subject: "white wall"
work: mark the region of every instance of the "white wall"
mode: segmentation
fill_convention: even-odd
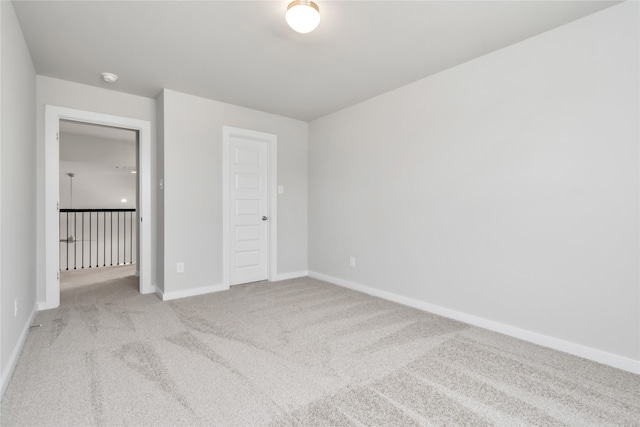
[[[101,137],[73,134],[60,133],[60,142],[59,199],[61,208],[90,209],[108,208],[112,209],[119,208],[136,209],[137,175],[130,172],[136,169],[136,142],[110,139]],[[74,173],[73,182],[73,206],[70,205],[71,199],[70,178],[67,173]],[[115,166],[126,166],[126,169],[119,169]],[[124,198],[128,202],[120,202]]]
[[[2,229],[1,225],[2,217],[2,192],[1,188],[2,180],[2,168],[1,164],[2,154],[2,124],[3,118],[2,111],[2,83],[3,55],[4,57],[1,41],[5,38],[2,33],[3,23],[3,17],[2,8],[0,4],[0,243],[2,240]],[[5,311],[3,309],[2,286],[2,281],[1,277],[2,273],[2,265],[1,246],[0,249],[0,323],[0,349],[0,400],[4,394],[5,386],[5,365],[9,363],[3,361],[4,359],[2,355],[3,343],[4,339],[2,337],[2,316]],[[8,371],[6,375],[10,375]]]
[[[164,112],[163,125],[163,155],[164,185],[164,268],[163,289],[165,293],[189,290],[222,284],[222,127],[226,125],[274,134],[278,136],[278,183],[286,188],[284,194],[278,196],[278,274],[307,271],[307,123],[164,89],[163,96],[159,98]],[[185,262],[185,273],[176,274],[176,262]]]
[[[2,393],[6,384],[21,345],[36,304],[36,278],[33,261],[36,242],[35,223],[36,202],[35,198],[36,178],[35,158],[36,152],[35,70],[11,3],[3,0],[0,4],[1,12],[1,66],[0,77],[1,96],[0,171],[1,194],[0,229],[1,238],[0,261],[2,268],[0,274],[1,312],[0,368],[2,375]],[[17,298],[18,312],[14,318],[14,302]]]
[[[42,76],[36,76],[37,140],[37,240],[37,267],[38,301],[45,301],[45,267],[44,262],[45,258],[44,229],[45,220],[44,207],[45,200],[44,151],[44,119],[45,105],[52,105],[149,121],[151,125],[151,161],[152,165],[151,178],[152,186],[155,187],[156,141],[156,104],[154,99],[142,97]],[[156,284],[156,255],[155,251],[156,243],[155,229],[156,213],[152,207],[151,218],[151,250],[152,270],[151,285]],[[156,206],[156,192],[151,193],[151,207]]]
[[[309,269],[321,274],[515,327],[611,354],[640,367],[639,219],[639,134],[638,3],[626,2],[310,123],[309,174]],[[349,268],[349,256],[356,256],[356,268]]]

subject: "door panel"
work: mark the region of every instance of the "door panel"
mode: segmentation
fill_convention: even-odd
[[[260,230],[259,226],[247,225],[249,226],[236,226],[236,242],[249,241],[256,241],[260,239]]]
[[[261,205],[260,200],[242,199],[236,199],[235,204],[236,208],[235,215],[239,217],[244,216],[251,216],[258,215],[261,211]]]
[[[257,174],[241,174],[236,174],[236,189],[239,190],[259,192],[262,189],[261,176]]]
[[[260,251],[246,251],[242,252],[236,252],[236,268],[240,270],[251,268],[259,267],[261,256]]]

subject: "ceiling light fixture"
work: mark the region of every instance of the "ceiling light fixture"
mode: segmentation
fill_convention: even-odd
[[[114,83],[118,80],[118,76],[112,73],[104,72],[102,75],[103,80],[108,83]]]
[[[288,5],[285,17],[288,24],[294,31],[301,33],[308,33],[314,30],[320,23],[320,18],[319,7],[313,1],[305,0],[295,0]]]

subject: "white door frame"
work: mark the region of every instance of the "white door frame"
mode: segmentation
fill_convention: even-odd
[[[138,195],[139,201],[138,210],[140,239],[138,243],[139,247],[138,271],[140,276],[139,291],[143,294],[153,293],[155,289],[151,282],[151,126],[150,122],[141,120],[50,105],[45,105],[45,280],[46,288],[45,301],[39,303],[39,310],[57,308],[60,304],[59,263],[59,223],[58,214],[59,192],[59,120],[67,120],[129,129],[138,131],[138,145],[139,182]]]
[[[222,153],[222,206],[223,216],[222,239],[222,252],[223,286],[229,289],[230,283],[230,270],[231,266],[230,247],[230,211],[229,170],[230,138],[235,135],[250,139],[255,139],[261,141],[267,141],[268,147],[268,186],[268,246],[267,281],[273,281],[277,275],[277,135],[227,126],[223,126]]]

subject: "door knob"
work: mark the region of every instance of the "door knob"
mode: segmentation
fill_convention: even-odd
[[[262,216],[262,220],[265,221],[268,219],[267,216]]]

